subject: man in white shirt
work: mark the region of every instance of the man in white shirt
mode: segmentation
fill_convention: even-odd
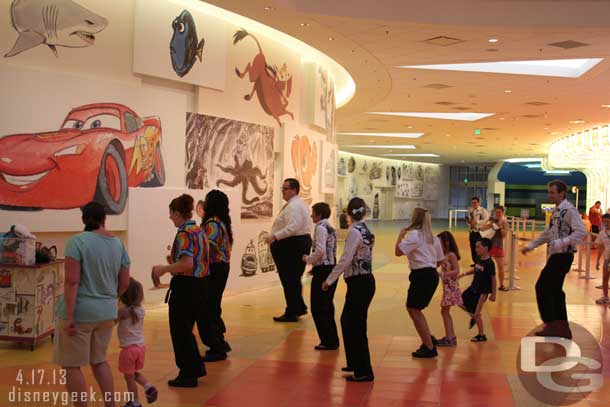
[[[536,294],[539,311],[545,326],[541,331],[536,332],[536,336],[551,336],[571,339],[572,335],[568,321],[563,284],[567,273],[570,269],[574,258],[575,245],[582,242],[585,235],[585,228],[580,215],[576,208],[566,200],[567,185],[558,179],[548,183],[548,196],[550,201],[556,205],[548,228],[537,238],[532,241],[529,245],[522,248],[521,252],[525,254],[544,243],[547,243],[547,261],[536,284]]]
[[[271,245],[270,249],[277,269],[284,292],[286,303],[286,308],[284,314],[278,317],[274,317],[275,322],[298,322],[298,317],[307,314],[307,308],[303,300],[301,279],[304,272],[306,263],[302,259],[303,255],[310,253],[312,242],[310,234],[312,226],[310,218],[309,206],[299,197],[300,185],[297,179],[289,178],[284,181],[282,188],[282,196],[286,203],[282,208],[272,226],[271,233],[266,241]]]
[[[471,206],[466,215],[466,220],[470,228],[469,241],[470,245],[472,262],[471,267],[478,263],[480,260],[476,252],[476,242],[481,239],[480,228],[488,222],[490,216],[488,212],[485,208],[481,207],[479,198],[475,196],[471,201]]]

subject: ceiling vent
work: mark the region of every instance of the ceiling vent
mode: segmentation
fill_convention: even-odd
[[[521,117],[528,118],[539,118],[544,116],[541,114],[524,114],[526,115],[521,115]]]
[[[466,41],[464,40],[446,36],[438,36],[436,37],[427,39],[427,40],[422,41],[423,43],[445,47],[455,45]]]
[[[439,102],[435,102],[435,104],[447,106],[453,105],[457,104],[455,102],[445,101],[441,101]]]
[[[584,43],[572,40],[567,40],[565,41],[558,42],[547,44],[547,45],[564,49],[572,49],[591,45],[587,43]]]
[[[462,111],[471,110],[471,107],[458,106],[456,107],[452,107],[453,110],[457,110]]]

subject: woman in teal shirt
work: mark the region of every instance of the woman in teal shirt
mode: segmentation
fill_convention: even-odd
[[[123,244],[120,239],[111,235],[105,228],[106,213],[103,206],[96,202],[91,202],[82,208],[82,218],[86,230],[73,237],[68,241],[65,253],[65,272],[64,295],[58,305],[57,313],[58,321],[54,342],[54,361],[66,370],[66,387],[70,393],[86,394],[88,389],[80,366],[90,365],[102,392],[106,394],[114,394],[112,372],[106,361],[106,354],[117,313],[117,298],[128,288],[130,260]],[[75,405],[86,405],[86,400],[79,400]],[[105,407],[114,407],[114,402],[106,402]]]

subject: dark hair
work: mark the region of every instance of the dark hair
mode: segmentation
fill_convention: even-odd
[[[471,198],[471,201],[476,200],[477,202],[481,202],[480,201],[479,197],[475,196]]]
[[[364,200],[358,197],[354,197],[349,201],[347,209],[348,209],[348,216],[357,221],[359,221],[363,219],[366,213],[366,204]]]
[[[547,184],[548,188],[555,186],[556,189],[558,193],[564,192],[564,195],[567,194],[567,185],[562,181],[558,179],[551,181]]]
[[[481,245],[485,247],[490,251],[492,247],[492,243],[490,239],[488,238],[484,238],[477,240],[477,241],[481,243]]]
[[[205,201],[203,200],[199,200],[195,206],[195,208],[199,208],[201,205],[201,207],[204,211],[205,207]]]
[[[321,219],[326,219],[330,217],[331,213],[331,209],[329,205],[327,203],[323,202],[319,202],[315,204],[312,207],[313,212],[320,216]]]
[[[178,212],[186,219],[192,219],[192,214],[194,207],[194,201],[193,197],[187,194],[182,194],[182,195],[172,200],[169,205],[169,208],[171,211]]]
[[[606,213],[602,215],[602,219],[610,219],[610,214]]]
[[[130,276],[129,284],[127,290],[121,295],[120,300],[123,304],[128,307],[133,325],[139,321],[139,318],[133,307],[139,306],[143,303],[144,295],[143,288],[140,282],[131,277]]]
[[[505,207],[501,205],[497,205],[494,209],[498,209],[501,210],[504,214],[505,210]]]
[[[203,221],[204,223],[212,217],[218,217],[224,224],[226,228],[230,243],[233,244],[233,238],[229,205],[229,201],[227,195],[222,191],[214,189],[208,192],[205,199],[204,212],[204,216]]]
[[[300,191],[300,184],[298,180],[293,178],[288,178],[284,180],[284,183],[288,183],[290,187],[290,189],[295,189],[297,194],[298,195]]]
[[[601,201],[596,201],[595,204],[601,204]]]
[[[100,228],[105,222],[106,218],[106,214],[104,206],[98,202],[92,201],[87,204],[81,208],[82,216],[81,218],[83,223],[85,226],[84,231],[94,231]]]
[[[444,249],[446,248],[448,252],[451,252],[455,254],[458,260],[462,259],[459,253],[459,249],[454,237],[449,231],[443,231],[437,235]]]

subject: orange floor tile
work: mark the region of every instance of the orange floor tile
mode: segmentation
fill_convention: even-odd
[[[409,354],[421,344],[404,307],[408,285],[408,271],[405,260],[393,257],[393,246],[400,224],[370,224],[377,237],[374,257],[377,291],[369,312],[369,340],[376,379],[374,383],[346,383],[340,370],[345,363],[342,348],[335,352],[316,352],[311,348],[319,342],[310,314],[293,324],[274,324],[270,318],[283,310],[283,297],[278,283],[268,288],[224,298],[223,317],[227,324],[228,339],[233,349],[228,360],[207,365],[208,374],[196,389],[169,389],[166,382],[176,374],[168,328],[166,306],[148,309],[146,323],[147,359],[143,373],[161,390],[156,406],[277,407],[324,406],[534,406],[543,405],[528,394],[517,377],[517,354],[521,338],[540,323],[533,286],[544,261],[544,248],[525,257],[517,256],[519,291],[499,292],[497,302],[485,304],[484,319],[489,342],[477,344],[468,341],[475,332],[468,329],[468,316],[459,309],[452,310],[458,341],[457,348],[439,349],[440,356],[433,360],[415,360]],[[599,273],[593,269],[594,280],[579,279],[579,272],[570,272],[565,284],[569,314],[572,321],[585,327],[599,340],[604,361],[603,372],[605,381],[601,390],[591,394],[574,406],[610,406],[610,309],[595,305],[594,300],[602,293],[594,287],[599,283]],[[27,404],[10,404],[7,397],[15,384],[18,371],[29,372],[35,368],[51,372],[51,344],[47,341],[32,352],[25,347],[10,343],[0,343],[0,406],[19,406]],[[425,312],[432,330],[438,338],[444,335],[439,303],[442,291],[439,287],[431,305]],[[114,337],[108,357],[114,370],[117,391],[125,391],[125,385],[117,370],[118,343]],[[468,266],[470,260],[466,231],[456,233],[463,254],[462,267]],[[345,285],[341,282],[337,291],[335,304],[339,314],[343,304]],[[26,389],[64,391],[63,387],[41,384]],[[95,383],[88,367],[85,371],[88,383]],[[304,291],[308,303],[309,287],[306,281]],[[469,282],[465,280],[461,284],[463,289]]]

